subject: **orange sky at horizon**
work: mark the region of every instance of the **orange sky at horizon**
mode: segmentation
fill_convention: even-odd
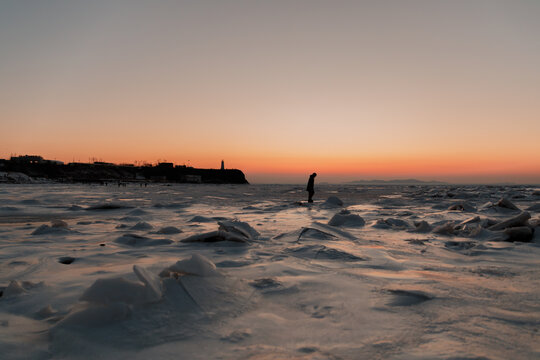
[[[66,162],[96,159],[117,163],[166,161],[206,168],[217,168],[223,158],[227,167],[242,169],[255,182],[299,182],[314,170],[320,173],[319,181],[337,182],[367,179],[413,178],[461,182],[495,182],[540,183],[540,66],[540,2],[494,0],[490,2],[372,1],[218,2],[98,0],[90,2],[75,0],[53,0],[45,2],[9,2],[0,4],[0,158],[16,154],[36,154]]]

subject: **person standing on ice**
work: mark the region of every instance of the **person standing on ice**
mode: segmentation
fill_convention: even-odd
[[[313,203],[313,199],[312,198],[314,194],[314,180],[317,175],[318,174],[314,173],[310,175],[307,185],[306,191],[308,191],[308,201],[309,203]]]

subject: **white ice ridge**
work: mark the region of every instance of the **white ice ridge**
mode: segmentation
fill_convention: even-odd
[[[187,291],[188,286],[183,283],[182,277],[191,277],[195,276],[209,278],[215,278],[221,275],[214,263],[205,257],[195,253],[190,258],[184,259],[162,270],[159,276],[153,274],[142,266],[134,265],[133,270],[139,281],[130,281],[123,277],[106,278],[97,280],[81,295],[80,300],[86,303],[75,307],[63,320],[58,323],[57,327],[70,327],[99,326],[126,319],[133,310],[144,305],[160,302],[165,295],[166,289],[164,282],[168,282],[170,287],[170,280],[177,281],[180,286],[180,291]],[[188,292],[189,297],[194,297]]]

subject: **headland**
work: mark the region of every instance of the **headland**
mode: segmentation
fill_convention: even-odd
[[[170,162],[162,162],[155,164],[145,164],[140,166],[133,164],[117,164],[99,161],[86,163],[78,162],[65,163],[55,160],[47,160],[37,154],[12,157],[8,159],[0,159],[0,181],[5,183],[14,182],[32,182],[38,180],[75,183],[119,183],[136,182],[140,183],[159,182],[214,184],[248,184],[243,171],[236,169],[225,169],[222,161],[221,169],[202,169],[184,165],[176,165]]]

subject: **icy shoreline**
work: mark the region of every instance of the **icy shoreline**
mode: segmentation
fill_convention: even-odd
[[[540,357],[540,269],[540,189],[529,186],[393,186],[319,185],[314,206],[305,205],[303,187],[287,185],[151,185],[145,189],[135,185],[120,188],[74,184],[35,184],[31,185],[0,185],[0,351],[5,359],[92,358],[179,358],[283,358],[340,359],[372,358],[441,359],[458,358],[527,359]]]

